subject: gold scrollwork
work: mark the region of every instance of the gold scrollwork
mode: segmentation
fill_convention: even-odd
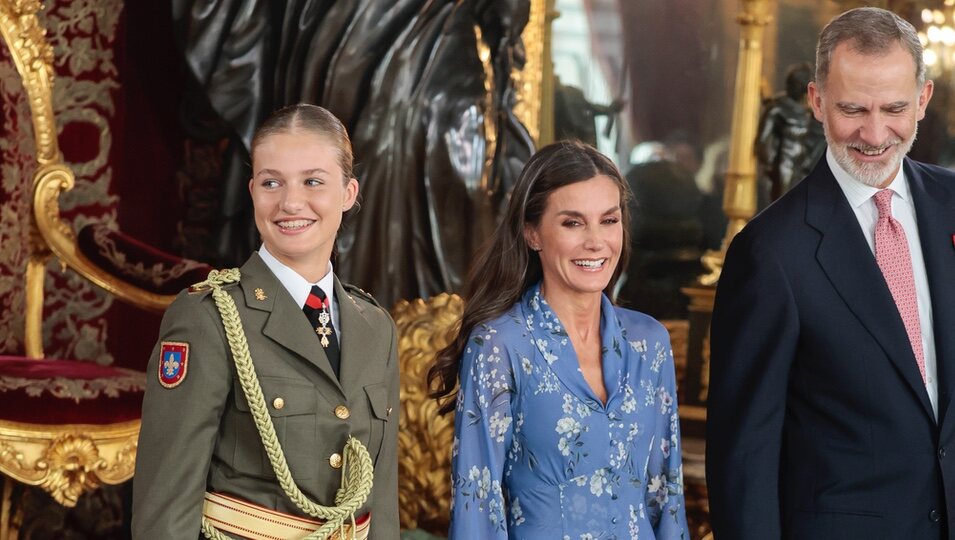
[[[39,22],[37,15],[42,6],[38,0],[15,0],[0,2],[0,34],[9,47],[15,64],[23,80],[23,85],[29,98],[31,110],[36,128],[34,133],[37,150],[37,159],[41,164],[55,162],[59,157],[59,153],[56,138],[51,92],[53,77],[53,50],[45,38],[46,31]]]
[[[62,505],[69,507],[75,506],[78,499],[84,492],[96,489],[100,484],[96,473],[106,467],[106,462],[100,456],[96,445],[88,436],[76,434],[65,434],[54,440],[50,445],[43,458],[37,461],[35,466],[38,471],[48,471],[39,486],[50,493],[53,498]]]
[[[60,218],[59,207],[59,193],[73,188],[75,180],[72,170],[61,163],[45,165],[38,170],[35,177],[34,200],[34,215],[38,228],[52,251],[64,263],[106,291],[123,300],[137,306],[155,311],[162,311],[171,303],[176,295],[159,295],[124,282],[90,262],[78,249],[72,228]]]
[[[63,506],[74,507],[79,497],[103,484],[117,484],[125,481],[133,476],[140,420],[104,426],[76,425],[49,426],[0,421],[0,471],[17,481],[41,487]]]
[[[57,132],[53,112],[53,49],[46,39],[46,30],[41,26],[36,12],[42,7],[37,0],[0,0],[0,33],[10,50],[29,100],[37,149],[37,160],[41,166],[34,176],[34,217],[39,234],[50,249],[61,261],[100,287],[123,300],[146,309],[162,312],[171,302],[175,295],[159,295],[125,283],[89,262],[78,250],[72,228],[60,217],[59,194],[73,188],[75,181],[74,172],[63,164],[57,141]],[[109,135],[104,123],[96,118],[83,115],[82,120],[94,122],[107,139],[101,141],[100,156],[87,166],[94,169],[102,166],[101,160],[109,146]],[[41,336],[26,336],[34,352],[41,349],[38,345]]]
[[[32,480],[39,481],[43,478],[43,474],[26,465],[24,454],[13,446],[0,440],[0,469],[11,471],[16,477],[26,479],[23,481],[28,481]]]
[[[138,448],[138,439],[134,437],[126,442],[126,444],[117,452],[116,457],[112,464],[100,472],[99,475],[103,482],[109,484],[118,484],[127,480],[133,476]]]
[[[453,415],[441,416],[437,414],[439,406],[428,394],[426,376],[438,351],[447,345],[463,311],[463,302],[460,297],[444,293],[428,300],[402,301],[392,310],[399,336],[399,359],[401,376],[399,448],[399,502],[401,526],[406,529],[421,528],[437,534],[446,534],[451,500],[450,469],[451,448],[453,439]]]

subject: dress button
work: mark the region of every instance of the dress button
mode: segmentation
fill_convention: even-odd
[[[337,453],[333,453],[329,458],[329,463],[332,468],[338,469],[342,467],[342,456]]]
[[[280,410],[284,408],[285,403],[283,398],[279,397],[276,397],[273,401],[272,405],[276,410]]]
[[[947,454],[946,448],[942,447],[938,449],[938,457],[941,459],[945,458]]]
[[[343,420],[348,419],[350,415],[350,411],[345,405],[340,405],[335,408],[334,413],[338,418]]]
[[[930,511],[929,515],[929,519],[933,522],[938,523],[942,518],[942,513],[937,510],[934,509]]]

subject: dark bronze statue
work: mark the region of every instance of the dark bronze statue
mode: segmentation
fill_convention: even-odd
[[[495,224],[499,208],[534,144],[512,112],[515,99],[511,68],[523,66],[523,46],[519,38],[529,15],[529,0],[362,0],[334,2],[241,0],[174,0],[174,16],[186,61],[217,114],[232,128],[234,157],[225,160],[220,250],[242,261],[255,245],[244,210],[249,139],[256,124],[272,110],[298,101],[320,104],[342,119],[352,135],[362,193],[361,209],[347,221],[338,246],[343,256],[336,270],[343,278],[370,290],[385,307],[402,298],[424,297],[460,288],[472,255]],[[479,46],[490,52],[485,63],[479,55]]]
[[[562,83],[559,78],[555,78],[554,105],[554,128],[556,140],[567,139],[575,139],[597,147],[596,117],[603,116],[608,116],[608,126],[605,131],[609,134],[612,125],[617,114],[622,110],[625,103],[620,99],[616,99],[606,106],[589,101],[580,88]]]
[[[821,124],[815,119],[806,101],[807,87],[813,75],[813,68],[809,63],[791,66],[787,74],[785,91],[764,101],[759,125],[756,152],[760,174],[760,207],[764,206],[778,198],[809,173],[825,150],[825,139]]]

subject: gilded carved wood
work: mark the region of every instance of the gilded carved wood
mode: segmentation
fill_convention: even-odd
[[[135,304],[161,310],[172,298],[145,295],[133,288],[120,284],[90,263],[78,252],[71,227],[59,217],[59,194],[74,187],[75,175],[64,163],[58,146],[53,104],[53,50],[46,38],[46,31],[39,22],[38,13],[43,7],[38,0],[0,0],[0,35],[10,52],[28,98],[34,135],[36,158],[39,168],[34,176],[33,223],[31,253],[26,272],[26,291],[25,344],[28,357],[43,357],[41,334],[45,261],[54,253],[64,266],[69,266],[110,292]],[[0,421],[0,472],[20,482],[41,487],[63,506],[74,506],[81,495],[103,484],[118,484],[133,477],[139,420],[111,425],[42,425]]]
[[[38,0],[0,0],[0,34],[10,50],[29,100],[36,146],[36,159],[40,166],[34,177],[34,190],[33,209],[38,242],[31,250],[36,264],[42,264],[51,253],[57,256],[63,266],[68,266],[113,295],[136,306],[162,312],[172,301],[175,295],[158,295],[123,282],[89,262],[78,249],[72,229],[59,215],[59,194],[73,188],[75,181],[74,172],[64,164],[58,145],[53,103],[54,66],[53,50],[46,38],[46,31],[39,22],[38,11],[43,8]],[[35,272],[27,274],[27,333],[25,337],[28,354],[34,357],[42,357],[40,329],[42,302],[42,276]]]
[[[75,506],[79,497],[103,484],[116,484],[124,482],[133,476],[140,420],[104,426],[84,425],[54,425],[46,426],[0,421],[0,472],[22,483],[41,487],[62,505],[69,507]]]
[[[428,300],[400,301],[392,311],[399,335],[399,360],[401,381],[399,447],[399,504],[402,529],[421,528],[442,536],[447,533],[451,498],[450,463],[453,434],[453,414],[438,416],[438,404],[428,396],[426,378],[436,353],[447,345],[463,311],[463,301],[459,296],[444,293]]]

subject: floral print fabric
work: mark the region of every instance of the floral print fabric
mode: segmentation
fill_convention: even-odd
[[[657,321],[643,314],[616,307],[604,296],[601,307],[602,370],[609,400],[603,405],[584,378],[571,342],[560,321],[543,298],[538,284],[504,315],[473,330],[461,362],[452,459],[453,498],[450,537],[454,539],[515,539],[540,540],[669,539],[688,538],[685,516],[673,358],[667,331]]]

